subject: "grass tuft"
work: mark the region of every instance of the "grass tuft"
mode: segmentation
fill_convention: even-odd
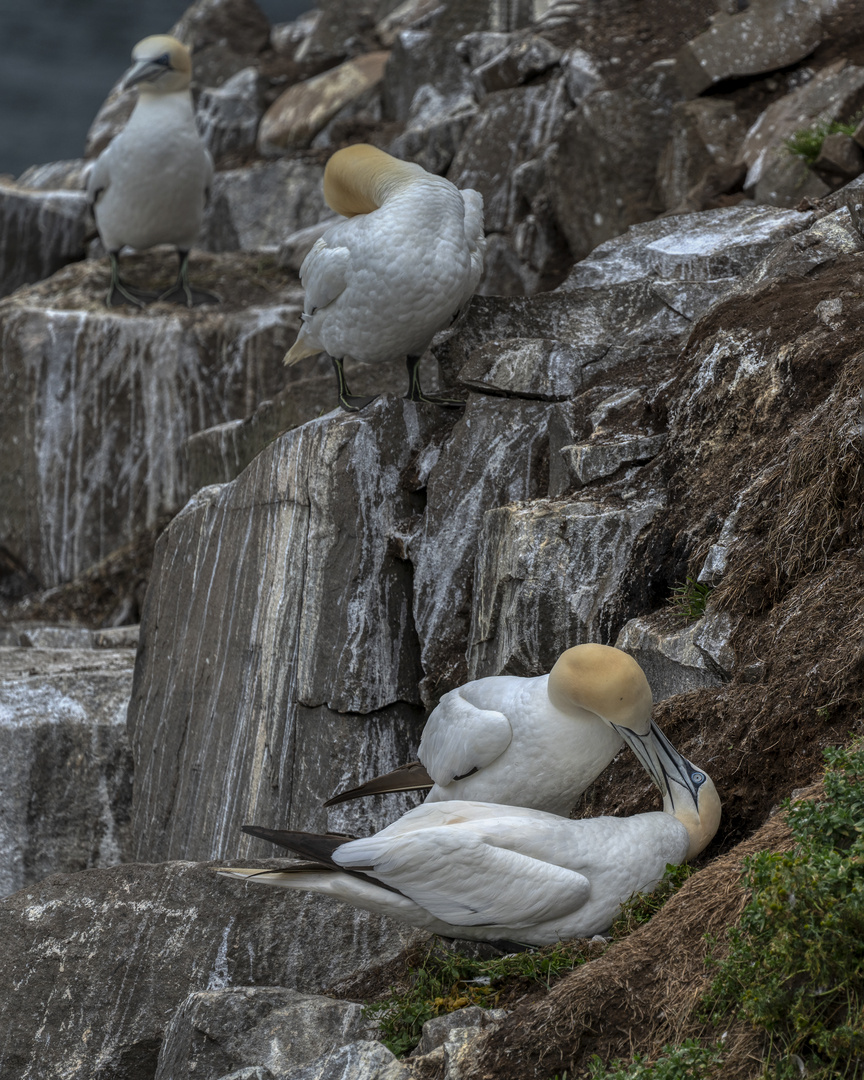
[[[630,1064],[618,1059],[607,1065],[595,1054],[589,1062],[589,1080],[697,1080],[720,1075],[719,1066],[722,1060],[722,1052],[719,1044],[704,1046],[696,1039],[685,1039],[680,1045],[664,1045],[658,1058],[652,1062],[637,1053]]]
[[[548,989],[555,980],[587,959],[584,941],[578,940],[486,960],[469,958],[433,943],[421,964],[411,971],[411,984],[407,990],[394,990],[384,999],[365,1006],[364,1013],[377,1020],[383,1043],[397,1056],[403,1056],[419,1042],[423,1024],[430,1019],[472,1005],[488,1008],[496,1007],[508,985],[519,981],[542,984]]]
[[[837,134],[852,135],[857,128],[857,123],[823,122],[806,129],[800,129],[785,141],[785,146],[790,153],[803,159],[808,166],[813,166],[820,154],[824,140],[828,135]]]
[[[688,864],[668,864],[663,878],[652,893],[636,893],[624,904],[621,912],[613,924],[611,932],[612,939],[616,941],[627,936],[641,925],[649,921],[664,905],[669,898],[683,885],[693,872],[693,868]]]
[[[712,590],[712,586],[698,582],[694,577],[688,575],[685,582],[677,584],[673,589],[668,601],[673,610],[685,616],[688,621],[696,621],[704,615],[707,602]]]

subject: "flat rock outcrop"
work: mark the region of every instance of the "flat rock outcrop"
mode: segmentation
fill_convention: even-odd
[[[126,711],[131,690],[134,649],[90,649],[81,642],[71,648],[61,638],[62,628],[44,628],[32,635],[27,647],[0,645],[0,895],[10,894],[55,872],[71,873],[91,867],[112,865],[127,857],[132,791],[132,760],[126,732]]]
[[[183,446],[192,432],[244,414],[287,382],[280,360],[295,335],[303,300],[298,283],[254,256],[193,257],[193,273],[226,298],[220,305],[190,310],[170,305],[106,309],[107,264],[88,262],[67,268],[50,282],[33,286],[0,303],[0,449],[20,464],[0,477],[0,530],[6,544],[45,587],[67,581],[182,505],[190,495]],[[130,259],[127,273],[170,284],[174,261],[155,253]]]
[[[0,182],[0,296],[5,296],[24,284],[43,280],[68,263],[80,260],[84,255],[89,213],[83,192],[51,190],[39,191],[6,181]]]
[[[327,899],[251,886],[217,876],[214,864],[173,863],[88,870],[76,875],[58,875],[0,901],[0,979],[16,993],[0,997],[0,1069],[5,1080],[50,1080],[60,1074],[75,1080],[130,1080],[155,1075],[161,1043],[176,1011],[193,992],[221,990],[229,986],[280,987],[312,994],[367,964],[391,959],[415,934],[384,919],[359,914]]]
[[[197,1080],[215,1080],[238,1068],[263,1067],[271,1074],[278,1076],[306,1064],[338,1047],[360,1040],[374,1039],[377,1027],[363,1016],[363,1006],[357,1003],[339,1001],[320,995],[306,994],[280,986],[268,987],[241,986],[197,991],[191,994],[176,1011],[167,1030],[154,1080],[172,1080],[192,1073]]]

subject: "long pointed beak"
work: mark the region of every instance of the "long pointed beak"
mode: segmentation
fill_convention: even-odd
[[[126,73],[121,84],[121,89],[125,90],[142,82],[153,82],[165,71],[166,67],[151,60],[142,60],[134,64]]]
[[[624,740],[634,753],[642,766],[663,795],[666,795],[666,784],[653,736],[654,725],[652,720],[651,728],[647,734],[639,735],[630,729],[614,724],[612,726]]]
[[[641,736],[627,729],[613,725],[625,741],[631,748],[663,796],[669,798],[674,811],[676,793],[683,789],[688,793],[689,798],[698,802],[698,784],[694,786],[690,776],[703,774],[675,749],[652,719],[648,735]]]

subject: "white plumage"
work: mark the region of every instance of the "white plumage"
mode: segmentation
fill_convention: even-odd
[[[373,147],[360,144],[338,151],[327,163],[323,189],[329,206],[349,219],[333,226],[316,242],[301,266],[300,274],[306,293],[303,321],[296,343],[285,357],[286,365],[325,350],[333,359],[339,382],[339,404],[354,412],[372,399],[351,398],[342,365],[346,356],[369,363],[407,357],[410,399],[457,405],[460,401],[423,395],[415,369],[436,332],[450,325],[473,295],[482,273],[484,248],[482,197],[474,190],[461,191],[447,180],[424,171],[419,165],[403,162]]]
[[[139,305],[155,297],[128,286],[119,279],[116,259],[124,245],[141,251],[159,244],[173,244],[178,250],[181,265],[176,285],[159,298],[189,303],[217,301],[218,297],[189,287],[187,273],[188,252],[200,232],[207,194],[213,175],[213,162],[196,129],[190,91],[191,61],[187,48],[174,38],[157,34],[138,43],[132,53],[135,63],[124,79],[124,86],[139,86],[139,97],[128,123],[96,160],[88,178],[88,192],[100,236],[112,260],[112,284],[106,303],[129,301]]]
[[[622,745],[621,727],[629,730],[631,740],[649,735],[652,701],[650,688],[639,665],[624,651],[598,644],[585,644],[566,650],[549,674],[537,677],[495,676],[473,681],[445,694],[426,722],[418,753],[423,770],[411,764],[335,797],[328,805],[371,794],[428,787],[426,802],[459,799],[519,805],[567,816],[580,795],[606,767]]]
[[[711,779],[672,748],[655,725],[639,747],[648,754],[640,757],[664,795],[664,810],[625,818],[602,817],[575,821],[531,809],[464,801],[423,804],[372,837],[349,841],[249,827],[244,830],[307,856],[319,845],[321,863],[267,872],[231,868],[220,873],[280,887],[320,892],[446,936],[495,941],[501,939],[536,945],[598,933],[608,928],[623,904],[633,893],[654,889],[669,863],[677,864],[698,854],[714,836],[720,820],[720,804]]]

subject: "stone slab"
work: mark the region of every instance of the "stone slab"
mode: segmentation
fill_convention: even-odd
[[[568,647],[588,641],[611,643],[621,621],[615,594],[629,572],[630,554],[639,535],[664,505],[662,497],[645,495],[628,501],[615,497],[562,502],[538,500],[487,511],[483,519],[473,583],[474,601],[469,646],[469,678],[502,674],[535,675],[550,671],[564,645]]]
[[[266,826],[321,829],[330,820],[347,825],[351,813],[367,827],[381,810],[347,803],[337,818],[325,818],[319,802],[338,788],[346,762],[372,762],[382,772],[410,758],[424,717],[419,705],[420,659],[412,612],[412,573],[393,537],[417,519],[423,498],[415,496],[417,459],[444,438],[454,418],[447,410],[384,397],[357,414],[334,412],[279,437],[231,484],[205,489],[175,518],[158,542],[141,628],[141,644],[129,720],[137,771],[134,814],[138,858],[221,856],[241,844],[239,826],[251,820]]]
[[[238,254],[197,257],[198,279],[225,292],[224,303],[190,310],[157,303],[143,310],[103,306],[108,270],[102,262],[88,262],[65,268],[49,282],[29,287],[0,302],[0,452],[19,466],[0,473],[0,537],[45,588],[67,581],[182,506],[190,492],[183,446],[193,432],[249,413],[259,401],[278,392],[290,378],[280,360],[296,335],[303,298],[298,282],[270,264],[269,271],[256,257]],[[126,275],[145,266],[168,277],[174,273],[173,259],[166,266],[164,252],[130,258]]]
[[[110,865],[124,860],[128,848],[132,790],[132,762],[124,725],[132,681],[134,652],[86,648],[0,647],[0,895],[10,894],[53,873]]]
[[[240,883],[216,875],[214,864],[177,863],[129,865],[56,876],[0,901],[0,981],[16,993],[0,995],[0,1075],[7,1080],[137,1080],[155,1075],[163,1038],[174,1013],[192,992],[241,986],[284,987],[315,994],[368,964],[386,962],[419,938],[414,931],[325,898]]]
[[[155,1080],[174,1080],[188,1074],[198,1080],[217,1080],[226,1073],[242,1067],[264,1066],[270,1074],[279,1075],[348,1043],[374,1037],[374,1024],[364,1018],[362,1005],[280,987],[258,987],[250,986],[196,991],[185,1000],[171,1019],[160,1054]]]

